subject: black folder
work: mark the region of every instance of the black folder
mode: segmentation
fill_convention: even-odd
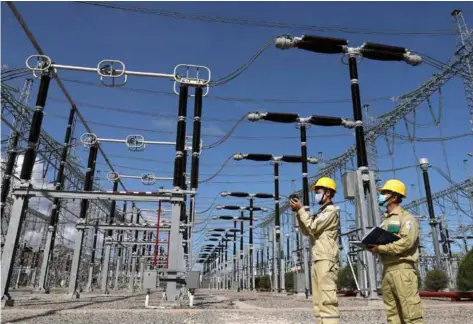
[[[362,239],[361,241],[350,241],[354,244],[365,248],[369,245],[384,245],[392,243],[400,239],[400,237],[377,226],[371,229]]]

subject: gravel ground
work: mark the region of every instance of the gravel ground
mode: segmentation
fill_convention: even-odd
[[[195,307],[191,309],[187,306],[187,300],[182,301],[183,305],[178,309],[171,309],[169,303],[161,302],[161,293],[153,293],[150,298],[150,305],[167,307],[163,309],[144,309],[145,294],[141,293],[112,292],[109,296],[91,293],[83,293],[80,299],[71,299],[63,294],[40,295],[23,292],[16,292],[12,294],[15,299],[15,308],[2,308],[1,323],[32,323],[37,324],[56,323],[60,324],[73,323],[81,324],[98,323],[104,324],[109,323],[137,323],[186,324],[190,323],[203,324],[259,324],[266,323],[277,324],[314,323],[311,301],[301,297],[265,293],[209,291],[204,289],[198,291],[194,302]],[[426,324],[473,324],[473,302],[451,302],[447,300],[423,299]],[[340,297],[342,323],[359,324],[386,323],[382,303],[375,301],[360,300],[350,297]]]

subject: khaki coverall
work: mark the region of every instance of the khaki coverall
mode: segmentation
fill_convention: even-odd
[[[380,260],[384,267],[383,271],[382,290],[383,297],[388,324],[418,324],[423,323],[423,312],[420,298],[418,290],[418,279],[416,273],[416,263],[418,262],[419,226],[417,221],[409,212],[399,207],[392,212],[385,215],[386,218],[380,227],[401,237],[400,240],[390,244],[377,246],[377,250]]]
[[[309,237],[313,263],[311,268],[312,284],[312,290],[314,305],[314,314],[319,324],[338,324],[340,316],[339,313],[336,282],[338,274],[338,270],[339,248],[338,244],[339,230],[339,217],[337,208],[332,204],[323,207],[318,211],[316,217],[311,216],[302,208],[297,212],[300,229],[302,234]]]

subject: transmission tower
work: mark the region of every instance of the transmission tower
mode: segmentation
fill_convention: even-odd
[[[472,31],[468,29],[464,18],[461,10],[455,9],[451,14],[456,24],[457,33],[457,49],[464,47],[467,51],[471,51],[473,47]],[[472,125],[472,131],[473,129],[473,85],[471,81],[473,77],[473,64],[471,59],[467,57],[467,59],[463,61],[463,67],[460,69],[464,71],[463,78],[463,82],[465,90],[466,98],[469,109],[470,115],[470,122]]]

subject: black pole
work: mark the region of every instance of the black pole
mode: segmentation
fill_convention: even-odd
[[[254,290],[253,283],[253,278],[254,274],[253,269],[253,256],[254,258],[253,251],[254,251],[253,242],[253,197],[250,197],[250,222],[249,235],[249,239],[250,257],[249,255],[250,263],[249,272],[251,280],[250,289],[250,290]]]
[[[228,259],[228,240],[226,236],[225,238],[225,263],[227,263]]]
[[[447,244],[448,254],[450,259],[452,259],[453,255],[452,257],[451,245],[449,233],[448,228],[446,228],[445,231],[446,240]]]
[[[173,183],[174,187],[182,188],[182,174],[184,164],[183,161],[185,146],[186,121],[187,113],[187,108],[188,86],[184,85],[180,86],[179,96],[178,119],[177,125],[176,144],[176,153],[174,169],[174,179]]]
[[[282,254],[280,250],[280,226],[279,191],[279,162],[274,160],[274,189],[275,195],[274,199],[275,205],[275,213],[274,211],[275,219],[275,230],[276,234],[275,237],[276,251],[278,251],[278,254],[276,258],[277,276],[276,280],[279,282],[275,285],[278,287],[278,292],[280,293],[282,289],[280,286],[282,276],[281,271],[280,262],[280,258]]]
[[[1,217],[4,218],[4,211],[6,204],[6,200],[8,196],[10,189],[11,184],[11,180],[14,170],[16,159],[18,152],[18,145],[20,134],[17,132],[15,132],[12,137],[10,149],[6,166],[2,183],[1,194],[1,202],[0,200],[1,208]]]
[[[266,273],[264,258],[264,248],[261,248],[260,253],[261,251],[261,259],[262,271],[262,275],[265,275]]]
[[[429,218],[429,223],[431,227],[433,239],[433,243],[435,255],[436,259],[437,267],[441,267],[441,257],[440,253],[438,236],[437,229],[437,225],[438,223],[435,217],[435,214],[432,199],[430,184],[427,168],[422,168],[424,184],[426,195],[426,200],[428,208]]]
[[[109,221],[109,225],[112,225],[115,221],[115,214],[116,204],[116,200],[112,200],[111,202],[110,213]],[[112,191],[115,192],[118,190],[118,181],[114,181]],[[108,230],[107,232],[107,236],[111,237],[113,234],[113,230]],[[126,206],[126,203],[125,204]]]
[[[124,220],[126,220],[126,216],[127,204],[125,200],[124,202],[122,211]],[[122,242],[123,240],[123,230],[120,230],[119,233],[119,242]],[[119,246],[118,249],[118,257],[121,257],[122,255],[122,247]]]
[[[240,240],[240,265],[243,266],[243,255],[244,241],[243,243],[244,235],[244,213],[245,212],[241,211],[241,215],[240,220],[241,218],[240,227],[240,231],[241,235]],[[241,273],[239,282],[238,291],[240,291],[243,287],[243,278]]]
[[[29,130],[28,144],[27,148],[25,152],[20,178],[27,181],[31,180],[32,173],[34,166],[37,152],[36,151],[40,136],[42,126],[43,112],[45,106],[49,88],[50,81],[51,79],[49,73],[46,73],[41,76],[41,79],[36,102],[35,110],[33,114],[30,131]]]
[[[98,146],[99,145],[95,144],[90,147],[89,152],[88,163],[87,170],[85,176],[84,191],[91,191],[93,186],[93,180],[95,169],[98,150]],[[81,199],[80,219],[85,219],[87,215],[87,211],[89,204],[88,199]]]
[[[95,262],[95,257],[97,246],[97,240],[98,228],[99,222],[97,219],[96,224],[95,230],[94,232],[93,243],[93,247],[91,255],[91,262],[89,263],[94,264]]]
[[[184,147],[183,153],[182,168],[182,173],[181,188],[184,190],[188,189],[187,188],[186,178],[187,162],[187,152]],[[186,211],[187,203],[187,195],[184,195],[183,199],[184,199],[183,208],[181,208],[181,211],[180,220],[183,224],[188,222],[187,215],[187,209]],[[188,253],[189,228],[187,225],[184,229],[183,236],[184,244],[183,248],[184,250],[184,254]]]
[[[290,246],[290,238],[291,237],[287,236],[287,256],[289,264],[289,266],[291,265],[291,261]]]
[[[366,149],[364,136],[364,132],[362,122],[362,109],[360,101],[360,93],[358,81],[358,75],[356,57],[355,55],[351,55],[348,60],[351,85],[352,100],[354,115],[354,119],[357,124],[355,127],[356,147],[358,168],[363,167],[368,167],[368,162]]]
[[[57,190],[62,190],[64,186],[65,178],[65,167],[67,163],[68,154],[69,150],[74,119],[76,110],[76,106],[71,106],[69,114],[68,123],[65,134],[63,148],[61,156],[61,160],[58,171],[56,179],[55,188]],[[52,207],[50,218],[50,222],[49,226],[52,226],[53,230],[51,238],[51,242],[48,259],[50,260],[52,255],[54,255],[53,251],[55,243],[56,234],[57,228],[57,224],[59,220],[60,204],[60,199],[55,197]]]
[[[236,266],[235,268],[236,262],[236,234],[237,222],[235,219],[233,222],[234,227],[233,225],[234,230],[235,229],[233,233],[233,278],[234,281],[236,277]]]
[[[192,159],[191,182],[191,186],[192,190],[196,190],[198,187],[199,161],[200,149],[201,127],[202,105],[203,91],[201,87],[197,87],[195,90],[194,120],[192,148]]]
[[[309,210],[309,190],[308,177],[307,154],[307,149],[306,128],[306,124],[302,123],[299,124],[300,130],[301,149],[302,167],[302,171],[303,193],[303,201],[304,207],[308,212]]]
[[[139,212],[137,208],[135,203],[132,203],[133,209],[134,210],[136,210],[136,217],[134,222],[131,223],[138,224],[139,218]],[[135,243],[132,248],[132,253],[136,253],[137,251],[137,246]],[[135,242],[138,241],[138,231],[135,231],[135,237],[134,235]]]
[[[147,241],[150,242],[152,241],[152,237],[153,233],[151,232],[148,233],[148,237]],[[152,246],[150,245],[148,245],[148,250],[147,248],[148,252],[147,255],[150,256],[151,256]]]

